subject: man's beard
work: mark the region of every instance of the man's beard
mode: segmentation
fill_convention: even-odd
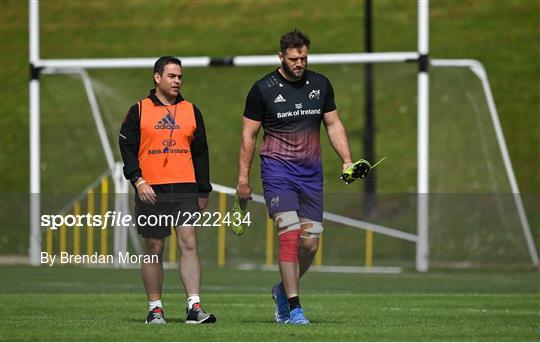
[[[286,74],[292,79],[298,81],[296,80],[300,80],[303,77],[305,73],[307,68],[307,63],[304,67],[300,76],[298,76],[294,73],[292,69],[289,68],[287,64],[284,61],[280,64],[282,64],[282,67],[285,73]]]

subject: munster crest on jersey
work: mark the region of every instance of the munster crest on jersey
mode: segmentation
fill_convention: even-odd
[[[312,99],[317,99],[317,101],[320,97],[320,89],[316,89],[318,90],[312,90],[309,95],[309,98]]]

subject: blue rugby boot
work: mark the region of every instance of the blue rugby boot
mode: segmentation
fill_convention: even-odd
[[[309,321],[309,320],[305,317],[303,309],[301,307],[297,307],[290,311],[289,321],[286,323],[293,324],[299,324],[303,325],[311,323]]]
[[[289,307],[288,303],[287,296],[281,289],[282,282],[275,284],[272,288],[272,297],[274,301],[275,305],[275,321],[278,323],[286,323],[289,319]]]

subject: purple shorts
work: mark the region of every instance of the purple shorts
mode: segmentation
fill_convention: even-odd
[[[322,181],[304,181],[289,177],[268,177],[263,179],[263,186],[264,196],[268,210],[269,215],[281,212],[292,211],[297,211],[298,217],[309,219],[318,222],[322,222],[323,218],[323,186]]]

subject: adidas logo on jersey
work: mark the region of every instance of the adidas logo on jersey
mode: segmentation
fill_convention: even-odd
[[[174,119],[172,118],[170,114],[167,114],[167,115],[157,122],[156,126],[155,124],[155,129],[162,130],[179,129],[180,127],[179,125],[175,123]]]
[[[286,99],[280,94],[275,98],[274,103],[285,102],[286,102]]]

